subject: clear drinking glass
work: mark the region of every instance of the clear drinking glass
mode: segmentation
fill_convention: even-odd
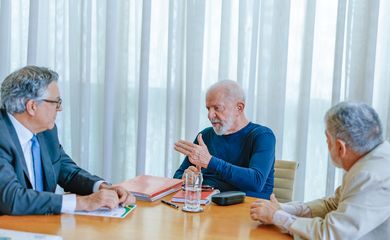
[[[201,171],[197,173],[193,172],[186,172],[185,175],[185,204],[183,208],[184,211],[193,212],[199,212],[203,211],[203,209],[200,204],[201,195],[202,183],[203,179]]]

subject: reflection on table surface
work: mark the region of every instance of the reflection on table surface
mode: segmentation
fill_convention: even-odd
[[[204,212],[200,213],[189,213],[181,211],[182,204],[179,210],[163,204],[158,200],[151,203],[138,201],[136,209],[123,219],[74,215],[67,214],[46,216],[0,216],[0,228],[41,233],[59,235],[66,239],[130,239],[128,238],[137,239],[291,239],[291,237],[282,233],[274,226],[262,226],[250,219],[249,211],[250,203],[257,199],[246,196],[245,202],[240,204],[228,206],[219,206],[212,204],[204,207]],[[163,199],[170,200],[172,194]]]

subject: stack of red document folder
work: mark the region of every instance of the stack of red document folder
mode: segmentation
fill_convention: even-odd
[[[137,200],[148,201],[152,201],[156,200],[176,191],[180,190],[182,185],[183,180],[179,179],[175,179],[155,176],[145,175],[141,175],[143,176],[138,176],[130,180],[117,184],[123,187],[128,191],[132,192],[137,199]]]

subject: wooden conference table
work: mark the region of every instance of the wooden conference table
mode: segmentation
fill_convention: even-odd
[[[282,233],[274,226],[260,226],[257,222],[250,220],[249,209],[250,204],[255,198],[246,197],[245,203],[223,207],[212,204],[204,207],[205,212],[199,213],[187,213],[173,208],[163,204],[158,200],[152,203],[139,201],[137,203],[137,208],[123,219],[74,215],[67,214],[46,216],[0,216],[0,228],[23,231],[49,234],[62,236],[64,240],[71,239],[75,239],[79,240],[88,239],[205,239],[291,239],[291,237]],[[163,199],[170,200],[172,194]]]

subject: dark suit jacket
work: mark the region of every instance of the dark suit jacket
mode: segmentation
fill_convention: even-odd
[[[57,184],[64,188],[64,190],[81,195],[86,195],[92,193],[94,183],[102,179],[87,172],[78,167],[64,151],[59,142],[56,127],[50,130],[37,134],[38,140],[40,144],[44,179],[44,192],[38,192],[32,189],[27,168],[21,146],[18,139],[16,132],[5,110],[1,109],[0,112],[0,214],[15,215],[40,214],[56,214],[60,213],[62,204],[62,195],[54,194]]]

